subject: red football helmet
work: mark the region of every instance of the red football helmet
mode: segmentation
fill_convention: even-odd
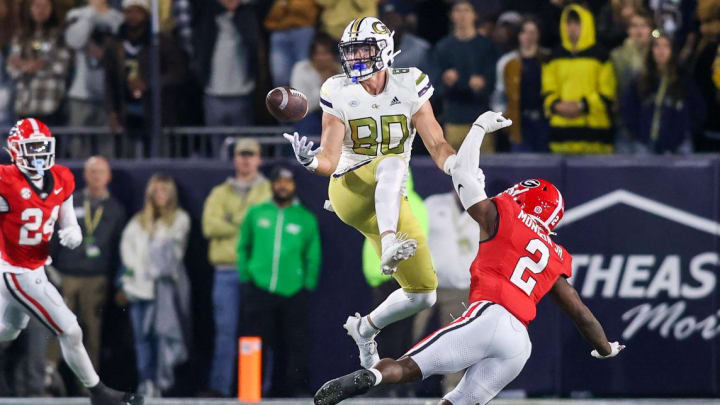
[[[527,179],[515,185],[505,192],[511,195],[525,213],[534,218],[549,232],[555,228],[563,216],[564,212],[564,200],[560,192],[553,184],[546,180],[540,179]]]
[[[19,168],[40,173],[51,168],[55,162],[55,140],[52,135],[50,130],[45,124],[38,120],[33,118],[28,118],[18,121],[10,131],[7,141],[7,150],[13,161]]]

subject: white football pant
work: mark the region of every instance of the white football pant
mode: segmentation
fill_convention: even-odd
[[[31,315],[35,317],[54,334],[58,337],[65,361],[84,385],[88,387],[94,386],[99,382],[99,378],[92,365],[82,342],[82,332],[75,316],[65,303],[62,297],[53,284],[48,281],[44,268],[20,273],[11,273],[4,270],[0,262],[0,274],[2,278],[0,282],[0,341],[7,341],[14,340],[27,325]]]
[[[445,395],[444,399],[455,405],[484,405],[493,398],[520,373],[531,353],[531,344],[526,327],[502,306],[488,301],[480,301],[472,303],[461,317],[430,335],[406,353],[418,364],[424,378],[437,374],[447,374],[466,370],[462,379],[454,390]]]

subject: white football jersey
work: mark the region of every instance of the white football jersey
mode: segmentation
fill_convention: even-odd
[[[331,77],[321,86],[320,106],[324,112],[335,115],[345,123],[346,133],[343,141],[341,157],[334,174],[339,175],[367,161],[383,155],[396,154],[403,156],[407,164],[410,160],[412,144],[416,131],[412,123],[412,117],[432,95],[434,91],[428,76],[417,68],[388,68],[387,83],[382,93],[375,95],[369,94],[360,83],[354,83],[343,74]]]

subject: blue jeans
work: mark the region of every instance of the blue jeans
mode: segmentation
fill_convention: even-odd
[[[281,86],[289,84],[291,72],[294,65],[301,60],[308,59],[309,53],[309,48],[314,35],[314,27],[302,27],[292,29],[272,32],[270,38],[270,66],[273,83],[274,86]]]
[[[216,96],[205,94],[204,101],[205,124],[208,126],[248,126],[253,124],[253,102],[252,95],[238,96]]]
[[[224,270],[216,270],[213,291],[213,301],[215,330],[214,351],[210,377],[210,389],[220,393],[226,397],[231,396],[237,360],[237,344],[238,325],[240,313],[240,281],[237,271],[233,268]]]
[[[252,95],[240,96],[216,96],[205,94],[204,101],[205,124],[208,126],[249,126],[253,125],[254,112]],[[221,146],[225,140],[225,136],[214,135],[210,140],[211,156],[216,158],[220,156]]]
[[[147,380],[155,381],[157,365],[157,337],[152,333],[147,333],[143,331],[143,325],[147,322],[146,318],[153,315],[152,310],[153,301],[137,301],[130,304],[130,319],[132,324],[136,355],[137,369],[140,383]]]

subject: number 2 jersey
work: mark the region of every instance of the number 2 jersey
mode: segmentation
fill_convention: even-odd
[[[498,214],[496,234],[489,239],[480,243],[478,253],[470,268],[471,275],[470,302],[488,300],[501,305],[527,326],[536,317],[536,305],[551,288],[559,277],[572,277],[572,258],[565,248],[553,242],[548,235],[530,216],[520,209],[519,204],[508,193],[502,193],[491,199],[496,205]]]
[[[344,75],[337,75],[327,79],[321,88],[320,106],[324,112],[334,115],[345,123],[345,132],[340,159],[334,174],[341,174],[358,165],[375,157],[390,154],[400,154],[409,164],[412,144],[416,131],[412,123],[412,117],[432,95],[434,91],[428,76],[417,68],[388,68],[386,86],[379,95],[371,95],[359,83],[355,83]]]
[[[0,268],[3,271],[17,272],[23,270],[34,270],[45,265],[49,256],[49,244],[61,206],[73,193],[75,186],[74,178],[70,170],[63,166],[55,165],[45,172],[43,190],[39,189],[15,165],[11,165],[0,165],[0,256],[4,262],[21,269]]]

